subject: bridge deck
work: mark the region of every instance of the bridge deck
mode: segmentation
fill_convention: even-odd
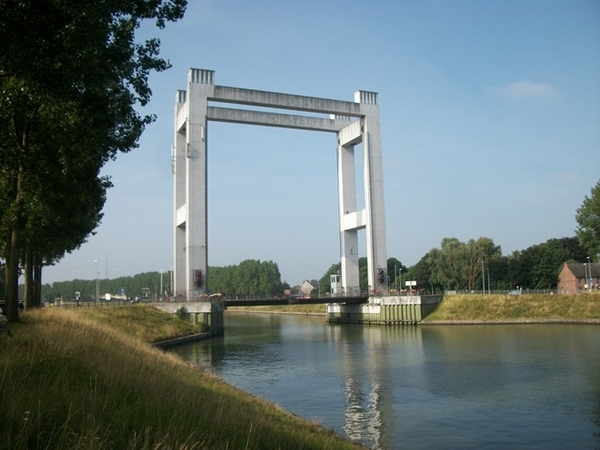
[[[278,305],[288,305],[292,304],[296,305],[311,304],[343,303],[348,304],[358,304],[368,302],[368,296],[357,296],[355,297],[331,297],[309,298],[278,298],[256,299],[226,299],[218,300],[227,306],[262,306],[269,305],[273,306]]]

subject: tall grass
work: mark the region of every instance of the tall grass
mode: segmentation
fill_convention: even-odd
[[[12,338],[5,333],[0,336],[0,447],[10,449],[173,449],[348,449],[357,447],[316,424],[307,422],[273,405],[230,386],[216,378],[148,344],[185,331],[188,325],[152,308],[137,305],[113,310],[49,309],[23,313],[23,324],[11,324]]]
[[[569,321],[600,320],[600,293],[583,293],[579,294],[560,295],[540,294],[524,294],[515,296],[505,295],[446,295],[441,303],[435,311],[424,319],[425,323],[438,320],[449,321]]]

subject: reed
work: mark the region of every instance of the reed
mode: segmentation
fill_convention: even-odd
[[[349,449],[358,447],[317,424],[305,421],[272,404],[237,389],[165,352],[148,343],[190,332],[189,324],[147,306],[136,305],[112,309],[48,309],[23,313],[21,324],[10,324],[11,337],[4,333],[0,337],[0,447],[14,449],[182,449]]]

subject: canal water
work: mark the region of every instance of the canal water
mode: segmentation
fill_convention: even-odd
[[[291,412],[375,449],[600,449],[600,325],[528,324],[516,325],[422,326],[365,326],[353,324],[328,324],[323,316],[295,316],[232,312],[225,313],[225,336],[178,347],[172,350],[189,362],[220,377],[229,383],[277,404]]]

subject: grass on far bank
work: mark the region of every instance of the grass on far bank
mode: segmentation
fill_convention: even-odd
[[[189,333],[189,324],[144,304],[119,308],[59,309],[48,308],[22,313],[22,324],[10,324],[11,336],[0,334],[0,447],[14,449],[160,449],[344,449],[359,448],[318,425],[303,420],[273,405],[235,388],[165,352],[147,343]]]
[[[580,294],[566,294],[556,295],[544,294],[500,295],[493,294],[485,295],[478,294],[456,295],[445,295],[442,301],[435,311],[424,319],[424,323],[435,321],[559,321],[573,321],[600,320],[600,293],[582,293]]]

